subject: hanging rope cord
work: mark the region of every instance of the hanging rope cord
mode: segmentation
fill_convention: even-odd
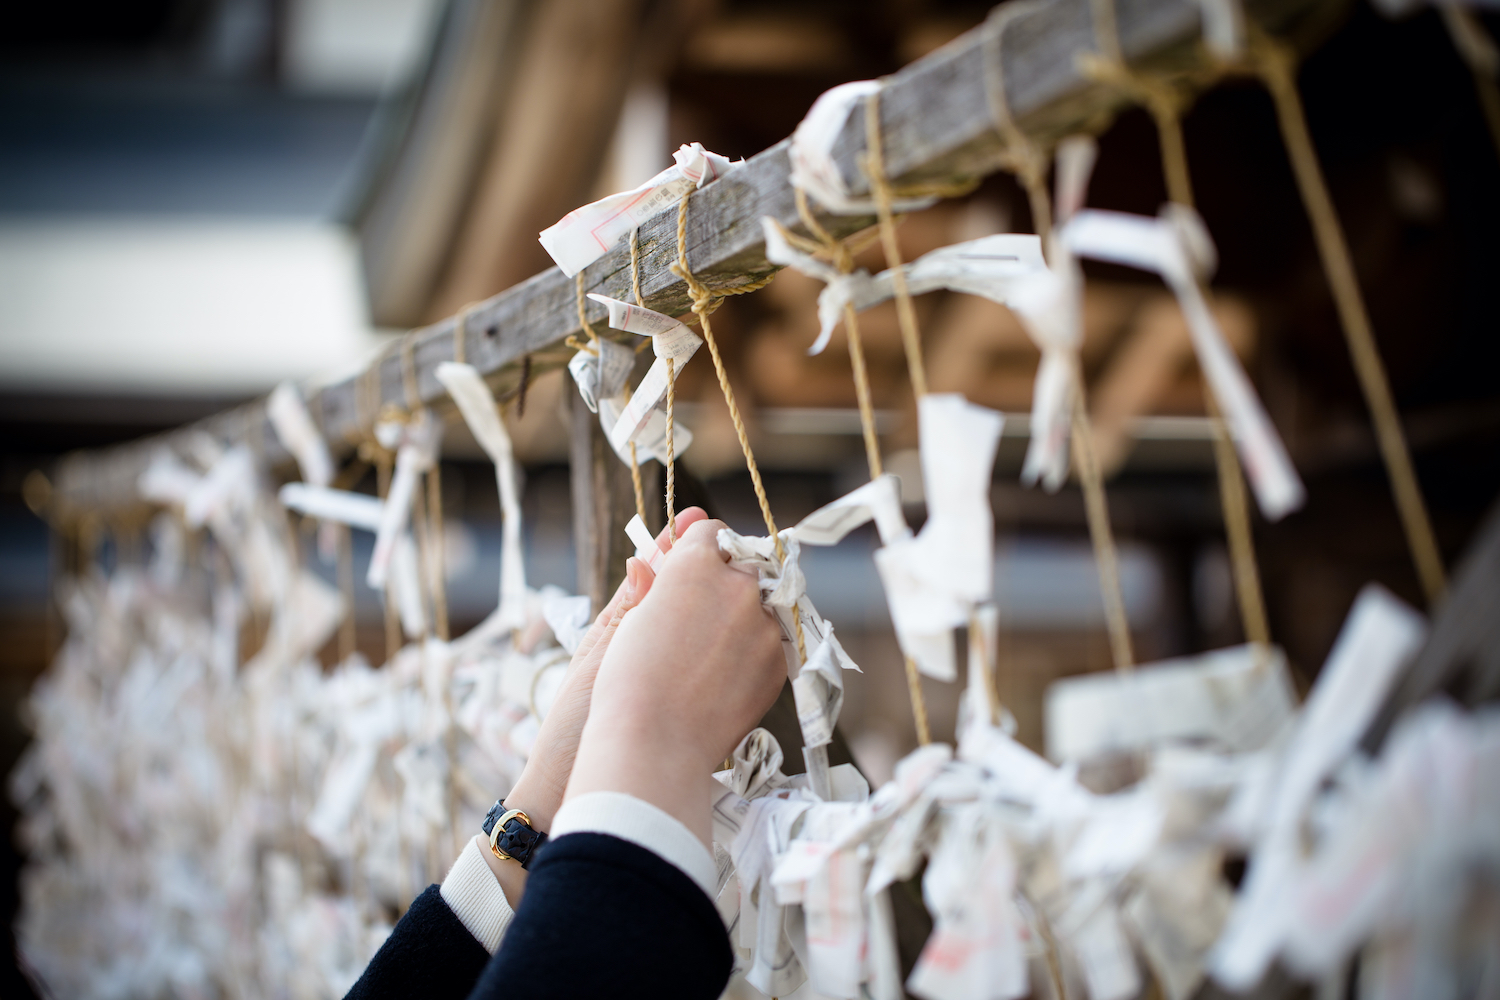
[[[906,281],[903,258],[900,251],[893,211],[894,196],[886,171],[884,160],[884,144],[880,116],[880,90],[866,98],[864,107],[867,145],[864,167],[875,203],[882,246],[891,275],[898,319],[915,401],[920,401],[928,392],[921,350],[920,336],[913,303]],[[908,655],[903,659],[919,744],[926,745],[931,742],[931,729],[918,669],[913,658]]]
[[[388,495],[391,477],[393,456],[379,441],[374,429],[381,416],[382,400],[381,371],[385,361],[398,344],[388,344],[368,369],[362,373],[356,386],[355,402],[360,426],[359,454],[376,468],[376,495],[383,500]],[[384,592],[383,610],[384,624],[384,662],[389,664],[401,646],[402,640],[392,589],[388,585]]]
[[[1016,19],[1037,9],[1039,4],[1031,0],[1022,0],[998,6],[987,20],[986,53],[982,61],[987,105],[1003,144],[1000,160],[1002,168],[1014,174],[1027,194],[1035,229],[1045,245],[1050,238],[1052,225],[1050,198],[1047,185],[1051,154],[1016,124],[1008,104],[1001,51],[1005,29]]]
[[[1455,47],[1471,71],[1479,101],[1496,151],[1500,155],[1500,86],[1497,86],[1496,75],[1500,70],[1500,53],[1476,12],[1449,0],[1437,5]]]
[[[433,466],[425,472],[426,496],[419,490],[414,493],[411,519],[414,526],[421,562],[425,568],[434,622],[434,631],[440,640],[446,642],[450,639],[447,605],[443,546],[444,532],[441,485],[441,459],[439,454],[434,456]],[[422,406],[414,358],[415,334],[409,334],[402,338],[401,358],[403,386],[408,412],[414,415]]]
[[[597,333],[586,317],[586,303],[583,272],[579,271],[575,281],[577,315],[580,327],[588,336],[588,342],[580,341],[574,334],[568,337],[564,343],[576,350],[596,356],[602,356]],[[632,482],[637,515],[645,522],[643,486],[637,454],[636,443],[632,440],[629,445]],[[635,247],[636,231],[631,236],[633,286],[636,291],[637,303],[640,304],[638,279],[635,274]],[[649,338],[636,348],[638,352],[651,342]]]
[[[671,542],[675,544],[676,538],[674,501],[675,483],[675,458],[673,437],[675,394],[675,379],[674,360],[669,358],[667,364],[666,412],[665,417],[666,456],[663,464],[665,469],[665,498],[667,526]],[[639,226],[631,230],[629,243],[631,267],[631,287],[637,305],[646,309],[640,285],[639,260]],[[646,523],[643,487],[635,440],[630,441],[631,468],[637,515]],[[646,337],[636,349],[642,350],[653,341]]]
[[[729,411],[768,533],[773,542],[779,564],[785,562],[785,549],[774,520],[744,422],[734,396],[709,318],[725,296],[749,293],[763,287],[774,277],[773,273],[753,282],[718,291],[708,288],[693,274],[687,260],[686,241],[686,226],[690,199],[693,191],[690,187],[679,202],[677,221],[677,260],[670,265],[671,272],[680,278],[688,288],[692,311],[698,318],[704,341],[708,346],[720,387]],[[793,617],[799,664],[806,662],[806,646],[800,611],[794,608]],[[670,502],[668,510],[669,518],[673,515]]]
[[[1284,141],[1331,289],[1356,374],[1371,414],[1377,440],[1416,569],[1430,607],[1438,602],[1446,586],[1444,567],[1383,364],[1379,354],[1346,239],[1319,164],[1296,83],[1296,57],[1289,45],[1251,26],[1249,50],[1252,71],[1261,78],[1273,100]]]
[[[1190,102],[1190,91],[1163,77],[1138,71],[1126,64],[1119,40],[1115,0],[1092,0],[1091,11],[1099,54],[1079,53],[1080,69],[1098,81],[1116,88],[1149,111],[1157,129],[1164,175],[1169,201],[1190,208],[1196,208],[1180,118]],[[1214,451],[1222,511],[1244,635],[1247,642],[1265,645],[1271,641],[1254,541],[1245,481],[1228,427],[1210,383],[1203,377],[1203,393],[1213,433]]]
[[[850,358],[871,480],[884,474],[868,377],[856,311],[851,303],[846,303],[843,316],[849,346]],[[869,244],[856,238],[847,243],[834,238],[813,214],[804,191],[797,187],[795,194],[800,220],[817,239],[807,239],[776,223],[783,235],[790,243],[805,252],[828,258],[842,274],[854,271],[854,255]],[[904,665],[915,726],[920,745],[931,743],[930,724],[915,662],[909,657],[904,657]],[[870,241],[884,239],[884,234],[878,229]]]
[[[1070,442],[1085,504],[1086,517],[1097,564],[1113,663],[1117,673],[1128,674],[1134,670],[1133,644],[1120,581],[1118,552],[1111,526],[1107,502],[1085,399],[1085,384],[1080,358],[1073,356],[1075,390]],[[1045,252],[1051,241],[1052,211],[1045,181],[1050,155],[1015,123],[1005,91],[1002,46],[1004,32],[1013,20],[1035,8],[1033,4],[1010,4],[1002,6],[989,18],[988,50],[984,62],[986,95],[993,120],[1007,147],[1002,160],[1017,174],[1031,199],[1033,216]]]

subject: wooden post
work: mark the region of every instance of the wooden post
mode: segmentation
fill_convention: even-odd
[[[602,430],[597,415],[589,411],[570,376],[567,381],[570,398],[570,478],[577,580],[574,592],[589,595],[594,613],[603,608],[624,576],[626,560],[634,549],[623,531],[634,512],[634,495],[629,469],[615,456]]]

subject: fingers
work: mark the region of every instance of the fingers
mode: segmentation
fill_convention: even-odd
[[[639,558],[632,556],[627,559],[625,579],[622,583],[621,590],[629,594],[625,599],[618,602],[613,620],[617,621],[632,607],[639,605],[649,591],[655,576]]]
[[[675,520],[678,539],[694,524],[707,519],[707,513],[700,507],[693,506],[677,513]],[[669,551],[673,544],[669,536],[670,528],[665,526],[657,537],[657,544],[665,551]]]
[[[626,576],[606,606],[599,612],[575,653],[575,657],[586,657],[598,642],[604,630],[613,622],[617,623],[626,611],[640,603],[650,589],[655,578],[654,572],[639,559],[632,557],[627,560]],[[695,545],[700,543],[704,533],[717,552],[716,531],[725,525],[720,521],[708,519],[705,511],[700,507],[690,507],[676,514],[676,522],[679,546],[692,534]],[[665,527],[656,540],[664,552],[669,551],[674,546]],[[710,528],[699,528],[706,523]]]
[[[710,519],[705,516],[701,519],[695,520],[687,529],[679,531],[677,546],[681,548],[706,549],[710,550],[723,561],[728,562],[728,555],[719,551],[717,536],[719,530],[728,527],[725,523],[716,519]]]
[[[646,568],[633,557],[627,563],[627,573],[611,599],[599,613],[574,652],[574,659],[586,657],[598,641],[602,630],[625,610],[637,604],[648,588],[651,575],[649,571],[640,572]],[[632,575],[631,562],[637,563],[636,571]]]

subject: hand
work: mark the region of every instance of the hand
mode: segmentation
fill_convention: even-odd
[[[728,565],[717,544],[718,521],[701,520],[680,533],[677,547],[662,563],[658,577],[633,614],[621,622],[600,665],[591,711],[580,743],[566,797],[604,790],[623,791],[656,805],[681,820],[707,844],[710,840],[707,777],[774,703],[786,677],[778,624],[761,604],[757,578]]]
[[[647,565],[633,557],[627,560],[625,579],[585,635],[571,659],[567,674],[541,727],[523,772],[505,799],[507,806],[525,811],[537,831],[548,831],[562,800],[572,770],[582,732],[590,710],[593,687],[602,660],[624,616],[642,600],[651,587],[655,576]],[[525,873],[517,864],[501,862],[484,842],[483,853],[504,886],[513,906],[518,906]],[[679,535],[707,516],[701,508],[692,507],[678,513],[676,519]],[[670,550],[671,544],[665,528],[656,540],[663,549]]]

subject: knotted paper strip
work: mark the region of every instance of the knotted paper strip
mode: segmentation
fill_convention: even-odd
[[[635,189],[609,196],[575,210],[540,234],[540,241],[557,265],[567,276],[572,277],[616,246],[629,232],[656,215],[677,205],[684,193],[722,177],[738,164],[705,149],[699,142],[680,146],[673,156],[675,163]]]

